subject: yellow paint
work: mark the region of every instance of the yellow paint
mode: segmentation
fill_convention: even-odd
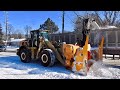
[[[103,58],[103,47],[104,41],[104,37],[102,37],[102,40],[99,46],[98,52],[98,56],[99,60],[102,60]]]
[[[58,51],[50,41],[48,40],[49,41],[45,41],[45,45],[55,53],[56,58],[60,61],[63,66],[65,66],[65,62]]]
[[[34,53],[35,49],[38,49],[35,47],[30,47],[32,55],[32,59],[35,59],[34,54],[35,56],[35,51]]]
[[[75,57],[76,55],[76,62],[83,62],[83,50],[77,50]]]
[[[40,58],[39,57],[39,53],[41,50],[44,44],[44,42],[41,38],[40,40],[39,47],[37,51],[36,59]]]
[[[76,52],[76,51],[79,47],[80,46],[76,46],[72,44],[63,44],[63,53],[66,59],[65,62],[65,66],[67,66],[71,67],[71,59],[75,57],[74,56]]]
[[[84,48],[82,48],[78,46],[76,46],[72,44],[63,44],[63,53],[66,59],[65,60],[66,68],[68,66],[72,68],[73,71],[77,71],[78,72],[83,69],[84,72],[86,68],[87,68],[85,64],[86,60],[87,62],[88,52],[88,46],[89,36],[87,36],[86,39],[85,45],[82,47]],[[72,59],[76,60],[72,62],[71,61]]]
[[[83,64],[76,64],[76,70],[79,71],[82,69],[83,69]]]
[[[67,67],[71,65],[70,60],[65,60],[65,66],[67,66]]]
[[[86,59],[87,61],[88,53],[88,46],[89,36],[87,36],[86,39],[85,46],[84,44],[83,49],[78,48],[75,55],[75,60],[76,64],[75,62],[76,70],[76,71],[80,71],[82,69],[86,68],[85,63]],[[75,64],[72,64],[72,68],[74,65]]]

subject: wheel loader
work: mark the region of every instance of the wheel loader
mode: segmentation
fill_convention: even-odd
[[[27,63],[31,61],[32,60],[39,60],[43,66],[48,67],[52,66],[56,63],[54,62],[59,62],[68,69],[72,71],[73,72],[80,74],[87,75],[87,73],[94,62],[99,61],[97,60],[102,60],[103,48],[104,37],[102,37],[101,42],[99,45],[100,46],[96,49],[91,49],[91,47],[89,43],[89,37],[90,31],[89,27],[88,27],[90,23],[89,19],[85,19],[83,23],[84,29],[83,27],[82,35],[83,33],[83,38],[81,44],[82,45],[67,44],[62,42],[62,43],[50,41],[49,38],[48,30],[34,30],[30,32],[30,38],[29,38],[25,40],[20,42],[20,46],[18,50],[17,48],[17,54],[20,58],[22,62]]]

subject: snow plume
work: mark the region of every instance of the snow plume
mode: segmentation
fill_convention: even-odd
[[[97,30],[94,38],[94,44],[97,45],[98,45],[100,41],[103,34],[103,32],[101,30]]]
[[[111,77],[115,79],[119,78],[119,73],[117,74],[113,73],[113,70],[114,68],[109,67],[105,65],[102,61],[97,61],[97,62],[93,64],[93,65],[90,69],[89,74],[96,77],[103,77],[109,79],[111,79]],[[117,70],[116,68],[115,70]]]
[[[118,27],[114,26],[104,26],[106,27],[101,27],[95,31],[94,44],[97,45],[99,44],[102,36],[104,36],[103,28],[104,29],[108,30],[111,29],[116,29]]]

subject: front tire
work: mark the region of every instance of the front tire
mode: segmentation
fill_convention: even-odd
[[[55,57],[52,51],[53,50],[47,49],[43,50],[40,54],[40,60],[42,65],[46,67],[49,66],[53,66],[55,62]]]
[[[21,49],[20,52],[20,58],[22,62],[27,63],[31,61],[31,57],[30,53],[28,49]]]

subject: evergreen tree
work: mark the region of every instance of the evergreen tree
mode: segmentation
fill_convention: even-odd
[[[43,23],[45,24],[40,25],[40,28],[38,29],[43,30],[49,30],[50,33],[53,33],[59,30],[58,26],[54,24],[56,23],[54,22],[49,18]]]

